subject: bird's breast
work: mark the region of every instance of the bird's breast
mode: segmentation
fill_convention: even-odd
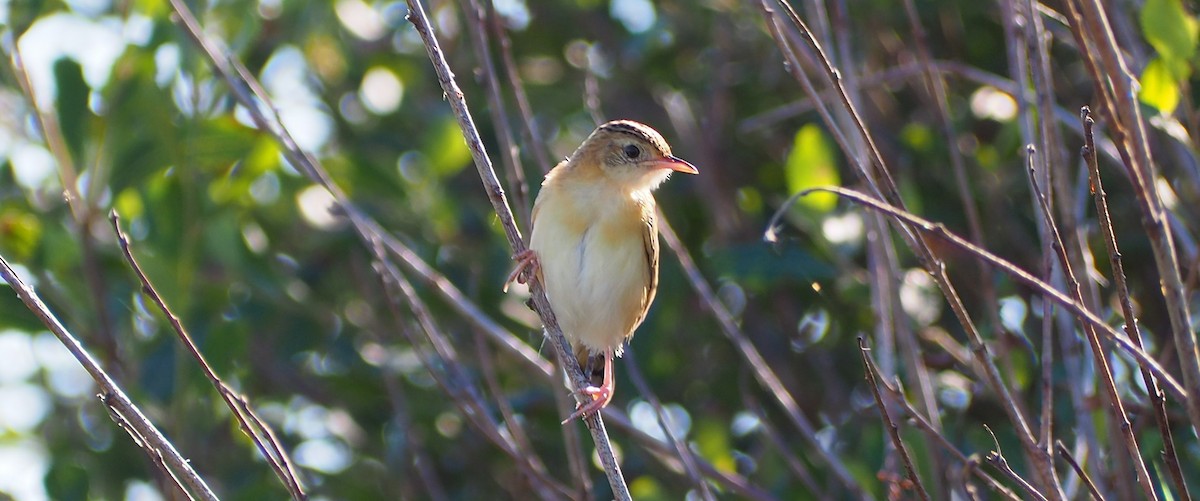
[[[644,207],[633,201],[611,200],[601,203],[591,203],[588,198],[547,190],[540,195],[530,246],[538,255],[548,296],[566,335],[576,344],[581,344],[594,352],[600,352],[607,348],[618,348],[635,327],[644,309],[644,299],[651,278],[646,256]]]

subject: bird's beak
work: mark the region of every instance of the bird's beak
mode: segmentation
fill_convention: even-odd
[[[656,166],[657,167],[690,174],[698,174],[698,169],[688,162],[672,155],[668,155],[655,162]]]

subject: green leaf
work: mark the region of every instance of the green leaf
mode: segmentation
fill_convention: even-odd
[[[457,173],[467,166],[471,160],[471,154],[456,121],[452,119],[446,119],[439,124],[430,144],[425,150],[429,157],[435,172],[441,176],[448,177]]]
[[[189,163],[201,168],[223,170],[231,168],[234,164],[248,155],[257,142],[257,131],[237,122],[231,115],[203,121],[191,130],[186,144]],[[238,174],[254,179],[265,170],[260,164],[250,164],[243,167],[258,167],[248,172],[243,171]]]
[[[804,126],[796,133],[792,149],[788,156],[785,171],[787,186],[790,193],[796,193],[803,190],[819,186],[840,185],[840,180],[835,163],[833,152],[823,131],[816,124],[809,124]],[[836,205],[836,195],[828,193],[815,193],[799,199],[798,205],[821,213],[828,212]]]
[[[18,210],[7,210],[0,214],[0,249],[9,254],[11,258],[17,261],[24,261],[31,258],[41,239],[42,229],[41,221],[34,214]]]
[[[53,68],[57,90],[56,109],[58,116],[59,127],[71,153],[76,160],[83,157],[84,138],[88,123],[92,115],[88,107],[88,98],[90,91],[83,77],[81,64],[72,59],[63,57],[55,61]]]
[[[1196,51],[1198,28],[1196,19],[1184,9],[1181,0],[1147,0],[1141,12],[1140,20],[1143,33],[1147,40],[1172,69],[1179,70],[1181,66],[1186,68],[1188,61],[1194,56]],[[1183,78],[1186,76],[1175,73],[1176,78]]]
[[[1159,58],[1155,58],[1148,63],[1141,76],[1141,89],[1138,97],[1142,102],[1157,109],[1162,113],[1168,115],[1173,113],[1179,103],[1180,95],[1178,86],[1166,64]]]

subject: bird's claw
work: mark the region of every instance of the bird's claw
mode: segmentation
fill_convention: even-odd
[[[594,386],[588,386],[579,392],[592,397],[592,401],[579,405],[574,413],[573,413],[561,423],[564,425],[578,418],[583,418],[602,409],[607,406],[613,395],[612,389],[605,386],[598,387]]]
[[[510,284],[514,281],[521,284],[526,284],[540,272],[540,262],[535,252],[529,248],[513,256],[513,258],[517,263],[513,271],[508,275],[503,288],[503,292],[507,293]]]

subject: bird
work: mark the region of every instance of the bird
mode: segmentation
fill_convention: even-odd
[[[553,310],[582,367],[594,356],[604,356],[602,385],[585,387],[581,392],[593,400],[581,405],[563,423],[595,413],[609,404],[614,394],[613,358],[621,356],[626,344],[646,317],[658,289],[659,249],[656,201],[651,193],[674,172],[698,174],[696,166],[675,156],[661,134],[649,126],[629,119],[606,122],[594,130],[570,156],[546,174],[533,208],[528,249],[513,256],[517,264],[505,284],[538,280],[543,286]]]

